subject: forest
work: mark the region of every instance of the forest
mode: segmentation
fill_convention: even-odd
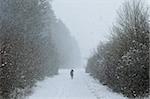
[[[81,60],[85,60],[83,56],[83,51],[90,50],[78,42],[88,45],[89,42],[92,42],[92,39],[86,39],[82,41],[77,41],[77,38],[67,26],[63,19],[57,17],[52,5],[53,0],[0,0],[0,99],[24,99],[24,96],[31,96],[31,99],[36,99],[38,95],[42,95],[40,99],[44,99],[46,93],[48,98],[55,95],[60,99],[61,96],[69,99],[74,99],[74,96],[79,97],[78,99],[128,99],[133,98],[146,99],[149,95],[149,61],[150,43],[149,39],[150,35],[150,13],[149,6],[142,0],[129,0],[124,2],[117,11],[117,16],[109,32],[109,36],[106,41],[101,41],[95,49],[91,56],[86,58],[87,64],[83,65]],[[77,25],[76,19],[80,19],[77,21],[86,28],[82,30],[76,34],[81,40],[80,36],[84,36],[84,38],[94,38],[94,35],[99,36],[91,30],[89,34],[84,33],[80,35],[84,30],[88,30],[86,26],[92,26],[85,23],[83,23],[89,20],[81,20],[82,18],[78,13],[68,12],[67,13],[77,16],[69,17],[75,25],[69,27]],[[93,20],[98,16],[90,18],[93,22],[89,21],[88,23],[94,25],[91,28],[95,29],[102,34],[105,31],[98,31],[102,29],[93,28],[95,26],[100,26]],[[69,2],[77,6],[80,10],[79,1],[74,3]],[[88,10],[84,7],[81,7],[83,11],[87,11],[93,7],[92,5]],[[76,6],[72,7],[70,11],[75,11]],[[94,14],[96,11],[91,10]],[[84,0],[80,3],[86,2]],[[65,4],[69,3],[64,1]],[[79,14],[82,13],[78,10]],[[102,20],[101,22],[107,22]],[[75,30],[78,27],[74,27]],[[36,91],[32,89],[36,89]]]
[[[51,6],[51,2],[46,0],[1,0],[0,3],[0,95],[5,99],[16,99],[20,95],[24,94],[30,94],[30,90],[34,86],[36,82],[42,80],[48,76],[52,76],[58,73],[58,68],[67,68],[67,66],[74,66],[80,63],[80,55],[74,53],[81,53],[75,39],[70,35],[70,32],[60,19],[57,19],[53,11]]]
[[[150,17],[149,8],[142,0],[132,0],[134,1],[129,1],[125,2],[117,12],[118,16],[117,16],[116,20],[111,29],[111,36],[110,36],[108,41],[106,42],[100,42],[97,48],[93,54],[88,60],[86,71],[87,72],[95,78],[99,80],[102,84],[107,86],[113,90],[113,91],[124,94],[126,96],[131,98],[148,96],[149,92],[149,50],[150,52],[149,45],[150,25],[149,21]]]

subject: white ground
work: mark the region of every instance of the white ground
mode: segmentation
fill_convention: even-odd
[[[75,70],[74,75],[75,76],[73,80],[71,80],[70,75],[70,70],[66,70],[68,69],[64,70],[60,70],[58,75],[51,78],[47,78],[47,79],[41,82],[37,83],[37,87],[35,88],[34,89],[34,93],[30,96],[25,99],[128,99],[121,95],[113,92],[111,92],[111,90],[105,86],[101,85],[98,81],[95,80],[86,73],[85,73],[83,69],[79,69]]]

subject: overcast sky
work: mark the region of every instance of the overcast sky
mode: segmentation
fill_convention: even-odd
[[[78,42],[82,55],[83,59],[85,59],[91,55],[93,51],[93,49],[95,49],[101,39],[101,41],[106,41],[107,37],[108,38],[110,31],[110,29],[112,25],[115,21],[116,15],[116,10],[118,10],[123,2],[125,0],[54,0],[53,3],[53,8],[57,17],[61,19],[66,25],[70,30],[72,35],[75,37]],[[150,2],[150,0],[146,0],[149,2]]]

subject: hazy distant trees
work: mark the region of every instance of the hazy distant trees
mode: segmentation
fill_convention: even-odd
[[[148,95],[149,91],[149,38],[150,29],[149,18],[149,14],[148,9],[141,0],[134,0],[136,1],[129,2],[125,2],[123,5],[122,9],[118,12],[118,16],[116,24],[113,26],[112,31],[112,35],[111,40],[106,43],[102,43],[98,46],[97,50],[91,58],[89,58],[86,70],[88,72],[93,76],[97,78],[104,84],[105,84],[117,92],[120,92],[126,96],[131,97],[135,97]]]
[[[59,51],[60,59],[60,68],[66,68],[79,67],[81,62],[80,50],[78,45],[77,42],[74,37],[71,36],[71,33],[64,23],[60,20],[58,20],[52,24],[52,38],[55,43],[57,51],[58,53]]]
[[[51,35],[54,34],[52,30],[52,24],[57,22],[57,20],[52,10],[50,5],[49,0],[1,0],[0,3],[0,96],[3,96],[4,99],[16,99],[18,91],[34,85],[36,81],[44,79],[45,76],[49,76],[52,75],[57,74],[58,69],[60,64],[61,56],[55,41],[52,39],[56,39]],[[55,29],[57,26],[59,30],[60,28],[59,24],[55,25]],[[54,32],[59,35],[60,32]],[[64,51],[60,52],[63,53]],[[69,51],[68,48],[67,51]]]

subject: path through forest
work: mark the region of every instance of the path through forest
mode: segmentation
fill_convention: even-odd
[[[68,69],[63,69],[59,71],[59,74],[53,77],[45,79],[44,81],[37,83],[37,87],[35,88],[34,89],[34,93],[30,96],[26,98],[29,99],[128,99],[121,95],[113,92],[111,92],[111,90],[105,86],[101,85],[98,81],[94,79],[86,73],[85,73],[84,69],[76,69],[74,73],[75,75],[73,80],[71,80],[70,75],[70,70]]]

